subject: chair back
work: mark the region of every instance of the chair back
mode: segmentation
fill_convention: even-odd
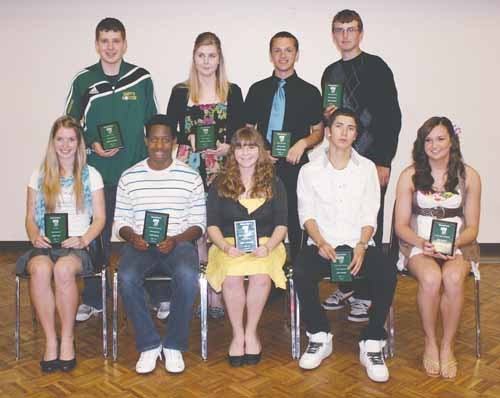
[[[107,267],[107,263],[106,259],[104,255],[104,250],[103,246],[102,235],[99,235],[89,244],[88,249],[89,254],[94,268],[94,272],[97,273],[101,272],[103,268]]]

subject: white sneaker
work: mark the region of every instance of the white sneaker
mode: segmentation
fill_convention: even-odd
[[[139,359],[136,364],[136,372],[140,374],[150,373],[155,369],[157,360],[159,358],[161,358],[161,353],[162,347],[161,345],[157,347],[143,352],[142,352]]]
[[[76,316],[76,321],[82,322],[87,320],[92,316],[102,312],[102,308],[100,310],[86,304],[80,304],[78,308]]]
[[[371,305],[371,300],[366,300],[358,299],[353,297],[349,297],[348,301],[350,305],[350,310],[348,316],[348,320],[354,322],[365,322],[369,320],[369,316],[368,312]]]
[[[343,308],[345,304],[346,300],[352,296],[353,292],[352,290],[345,293],[338,289],[325,299],[322,303],[322,307],[326,310],[337,310]]]
[[[165,359],[165,366],[166,370],[170,373],[180,373],[184,371],[185,367],[181,351],[173,349],[163,348],[163,352]]]
[[[359,342],[360,352],[360,361],[366,369],[367,375],[372,381],[379,382],[386,382],[389,378],[389,372],[384,360],[383,349],[386,343],[384,340],[364,340]]]
[[[309,342],[307,347],[304,353],[301,357],[299,363],[299,367],[303,369],[313,369],[319,367],[323,359],[324,359],[331,355],[333,350],[333,344],[332,340],[333,336],[331,333],[323,332],[319,332],[312,334],[307,332],[306,334],[309,338]]]
[[[157,314],[156,315],[158,319],[163,320],[167,318],[170,312],[170,302],[168,301],[164,301],[166,302],[160,302],[160,304],[157,310]]]

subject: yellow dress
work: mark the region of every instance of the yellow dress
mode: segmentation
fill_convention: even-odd
[[[286,258],[286,252],[283,243],[279,243],[266,257],[256,257],[249,252],[239,257],[231,257],[217,247],[214,243],[209,250],[208,255],[208,263],[206,271],[207,280],[215,291],[221,291],[222,284],[226,276],[241,276],[261,274],[268,274],[278,288],[286,289],[286,279],[283,268]],[[263,204],[266,199],[254,198],[240,199],[239,202],[248,209],[249,215]],[[260,237],[259,242],[260,246],[268,241],[270,237]],[[234,245],[234,237],[226,237],[225,239],[229,244]]]

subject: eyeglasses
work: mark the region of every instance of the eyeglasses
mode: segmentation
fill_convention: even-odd
[[[336,27],[338,28],[334,28],[333,31],[336,34],[342,34],[346,32],[349,34],[359,31],[359,29],[358,27],[354,27],[342,28]]]

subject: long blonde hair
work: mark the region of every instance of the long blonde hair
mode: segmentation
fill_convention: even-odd
[[[81,128],[79,122],[70,116],[62,116],[55,121],[52,127],[45,156],[40,169],[43,178],[42,183],[42,190],[47,212],[51,212],[55,209],[61,189],[60,184],[61,171],[58,157],[55,148],[55,137],[58,130],[63,127],[73,129],[76,135],[78,144],[73,167],[73,173],[74,181],[73,188],[76,200],[76,205],[77,211],[84,211],[84,198],[82,178],[82,170],[86,162],[86,150]]]
[[[199,103],[200,93],[200,84],[194,60],[195,53],[199,47],[206,45],[214,45],[217,49],[219,57],[219,64],[216,71],[216,94],[223,103],[227,102],[230,86],[227,77],[220,39],[213,32],[203,32],[198,35],[194,44],[192,62],[188,79],[185,83],[188,90],[188,99],[191,98],[192,102],[196,104]]]

